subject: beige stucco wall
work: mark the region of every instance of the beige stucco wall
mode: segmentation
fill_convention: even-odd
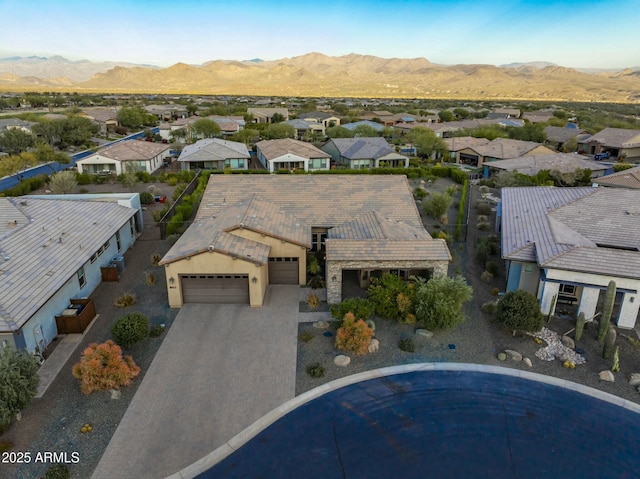
[[[268,281],[268,264],[259,265],[239,259],[234,259],[229,256],[214,251],[201,253],[190,258],[177,261],[165,265],[165,272],[169,303],[170,307],[181,307],[183,303],[181,287],[179,276],[190,274],[247,274],[249,278],[249,285],[250,305],[256,307],[262,305]],[[256,284],[251,280],[255,277],[257,279]],[[173,285],[169,279],[174,278]]]
[[[246,229],[239,228],[230,232],[235,235],[243,237],[260,243],[270,245],[269,257],[298,257],[299,273],[299,284],[303,286],[306,282],[306,256],[307,248],[302,246],[291,243]]]

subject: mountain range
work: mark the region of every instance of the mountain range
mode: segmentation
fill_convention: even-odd
[[[14,57],[0,59],[0,91],[55,90],[82,92],[259,95],[330,97],[387,97],[513,100],[589,101],[598,102],[640,102],[640,67],[630,68],[624,70],[585,72],[545,62],[517,63],[499,66],[482,64],[446,66],[432,63],[424,58],[403,59],[354,54],[334,57],[318,53],[270,61],[255,59],[242,61],[217,60],[198,65],[178,63],[167,68],[114,62],[69,61],[62,57]]]

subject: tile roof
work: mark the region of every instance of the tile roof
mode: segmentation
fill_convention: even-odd
[[[272,160],[287,154],[293,154],[301,157],[310,159],[315,158],[330,158],[328,154],[309,143],[293,139],[287,138],[288,139],[264,140],[255,144],[257,148],[267,160]]]
[[[517,158],[524,155],[538,147],[543,146],[539,143],[530,141],[526,141],[503,138],[497,138],[482,146],[472,147],[472,149],[483,157],[487,157],[504,159]],[[551,154],[553,151],[545,147]]]
[[[210,138],[200,140],[193,144],[185,145],[177,161],[187,161],[191,162],[200,161],[212,161],[229,159],[250,158],[250,155],[245,144],[231,141],[214,138]]]
[[[432,239],[424,229],[407,180],[405,176],[334,175],[212,175],[194,222],[160,262],[164,264],[213,249],[261,264],[267,261],[269,247],[255,241],[236,236],[233,231],[240,227],[307,247],[311,247],[311,226],[334,228],[328,230],[327,257],[331,259],[404,260],[447,261],[451,258],[445,241]]]
[[[57,292],[97,250],[136,214],[136,209],[125,207],[112,202],[47,199],[36,199],[27,196],[16,198],[0,198],[0,254],[0,331],[10,331],[21,326]],[[9,221],[17,223],[9,225]]]
[[[267,260],[270,246],[233,234],[235,229],[245,229],[264,234],[309,248],[311,244],[311,230],[303,221],[283,212],[278,206],[253,193],[245,198],[236,202],[221,203],[201,214],[199,209],[197,218],[163,258],[160,264],[165,264],[200,253],[213,250],[259,264],[264,264]]]
[[[216,211],[222,203],[233,204],[244,201],[254,193],[278,206],[284,212],[302,220],[308,225],[318,227],[332,227],[340,225],[374,209],[384,216],[418,227],[423,225],[406,177],[401,175],[313,175],[211,175],[208,186],[203,197],[196,217],[208,217],[211,211]]]
[[[503,188],[502,193],[502,243],[503,257],[507,259],[537,262],[541,266],[619,276],[640,277],[640,224],[640,192],[626,189],[532,187],[528,188]]]
[[[135,140],[126,140],[98,150],[95,154],[116,160],[121,161],[139,160],[139,161],[152,159],[163,152],[170,150],[171,145],[167,144]]]
[[[341,124],[340,126],[350,130],[353,130],[359,126],[364,126],[362,125],[368,126],[374,129],[379,132],[383,130],[384,126],[379,123],[367,120],[364,120],[355,122],[351,123]]]
[[[443,139],[449,151],[458,151],[463,149],[472,147],[476,146],[480,146],[488,144],[490,140],[483,138],[479,138],[467,136],[465,137],[459,137],[447,138]]]
[[[319,111],[316,111],[312,112],[304,113],[297,115],[298,118],[302,119],[311,118],[309,119],[326,120],[332,118],[337,118],[337,116],[333,114],[326,112]]]
[[[552,126],[548,126],[544,128],[544,130],[548,141],[564,143],[565,142],[580,135],[585,133],[585,131],[577,128],[563,127]]]
[[[565,173],[573,172],[578,169],[589,169],[592,171],[602,171],[606,170],[610,167],[604,164],[591,160],[585,159],[585,157],[576,153],[553,153],[555,154],[534,155],[524,156],[517,158],[493,161],[486,164],[488,167],[509,171],[516,171],[523,174],[532,175],[544,170],[556,170]]]
[[[332,261],[360,261],[364,260],[381,261],[450,261],[451,257],[445,241],[441,239],[421,240],[346,240],[326,239],[326,259]]]
[[[596,134],[584,140],[585,143],[594,142],[594,141],[600,143],[604,146],[609,147],[619,148],[640,147],[640,130],[625,129],[617,128],[606,128]]]
[[[338,138],[332,139],[327,143],[333,143],[340,153],[342,157],[353,160],[358,159],[377,159],[395,151],[393,147],[387,143],[386,139],[379,137],[361,137],[359,138]]]
[[[271,118],[276,113],[280,114],[286,118],[288,117],[288,109],[286,108],[272,107],[274,108],[266,107],[250,107],[246,110],[248,114],[259,115]]]
[[[610,186],[614,186],[627,188],[640,189],[640,166],[614,173],[598,179],[597,182],[599,185]]]

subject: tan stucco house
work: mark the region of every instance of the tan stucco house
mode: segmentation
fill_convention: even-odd
[[[333,304],[341,302],[344,271],[356,272],[360,284],[365,286],[372,271],[393,271],[402,276],[422,273],[446,275],[451,257],[445,241],[432,238],[424,229],[406,176],[332,175],[212,175],[193,223],[161,260],[165,268],[170,307],[180,307],[186,303],[246,303],[256,307],[262,305],[269,284],[306,284],[307,252],[319,250],[326,250],[326,267],[327,301]]]
[[[100,149],[94,154],[76,162],[79,173],[100,174],[112,174],[119,175],[128,171],[144,171],[152,173],[163,165],[163,161],[171,155],[171,145],[163,143],[157,143],[139,140],[126,140]]]

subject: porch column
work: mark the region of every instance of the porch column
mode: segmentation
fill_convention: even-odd
[[[552,305],[554,295],[556,296],[556,300],[559,292],[559,283],[544,282],[543,287],[543,292],[541,300],[541,309],[542,313],[546,315],[550,313],[550,309]]]
[[[433,269],[433,275],[442,277],[443,276],[447,276],[449,263],[446,261],[437,261],[439,262],[434,262]]]
[[[634,329],[640,306],[640,299],[637,294],[624,293],[623,300],[617,324],[620,328]]]
[[[342,299],[342,269],[341,265],[334,262],[327,261],[326,266],[326,278],[327,300],[328,304],[339,304]]]
[[[599,296],[600,292],[600,288],[587,287],[583,287],[583,288],[579,306],[578,313],[582,312],[587,320],[591,318],[595,315]]]

